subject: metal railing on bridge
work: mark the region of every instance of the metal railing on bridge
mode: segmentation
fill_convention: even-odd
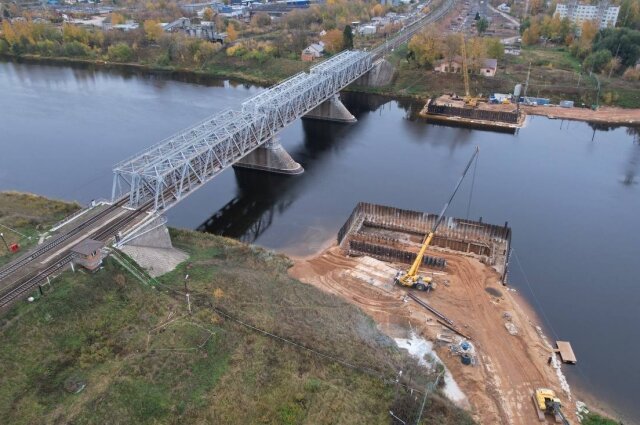
[[[310,73],[302,72],[245,101],[240,110],[226,110],[212,116],[191,127],[172,136],[115,166],[112,193],[113,200],[128,194],[130,207],[137,207],[153,199],[153,210],[163,211],[168,209],[258,147],[270,140],[282,129],[328,99],[371,69],[373,56],[368,52],[345,51],[311,68]]]

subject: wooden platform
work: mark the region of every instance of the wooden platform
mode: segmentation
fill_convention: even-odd
[[[557,348],[555,352],[559,353],[561,358],[564,363],[576,364],[577,360],[575,355],[572,349],[570,342],[564,341],[556,341]]]

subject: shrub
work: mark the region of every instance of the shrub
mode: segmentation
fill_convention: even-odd
[[[130,61],[133,57],[133,50],[127,44],[123,43],[117,43],[117,44],[110,46],[107,53],[110,60],[117,62],[126,62]]]
[[[69,57],[84,57],[89,56],[90,50],[88,46],[77,41],[70,41],[72,42],[67,42],[62,45],[62,55]]]

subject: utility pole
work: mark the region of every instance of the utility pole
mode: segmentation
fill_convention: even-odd
[[[531,68],[531,63],[530,61],[529,65],[526,82],[525,83],[524,95],[522,96],[526,98],[529,84]]]
[[[11,252],[10,251],[9,247],[4,237],[3,233],[0,233],[0,237],[4,243],[5,246],[7,250],[7,252]]]
[[[429,383],[426,385],[425,392],[417,421],[416,420],[416,425],[420,425],[421,420],[423,412],[429,392],[433,391],[437,386],[440,379],[446,371],[444,369],[437,377],[434,383]]]
[[[599,101],[600,91],[601,85],[600,87],[600,82],[597,76],[595,76],[597,83],[598,86],[597,91],[596,104],[596,108],[600,107],[599,106]]]
[[[187,281],[189,277],[189,274],[186,274],[184,279],[184,283],[186,295],[186,297],[188,308],[189,313],[193,312],[192,311],[191,309],[190,296],[187,285]]]

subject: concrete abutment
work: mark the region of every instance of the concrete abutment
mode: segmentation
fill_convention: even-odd
[[[340,100],[339,94],[336,94],[319,105],[302,117],[304,119],[311,119],[347,123],[354,123],[358,121],[348,110]]]

